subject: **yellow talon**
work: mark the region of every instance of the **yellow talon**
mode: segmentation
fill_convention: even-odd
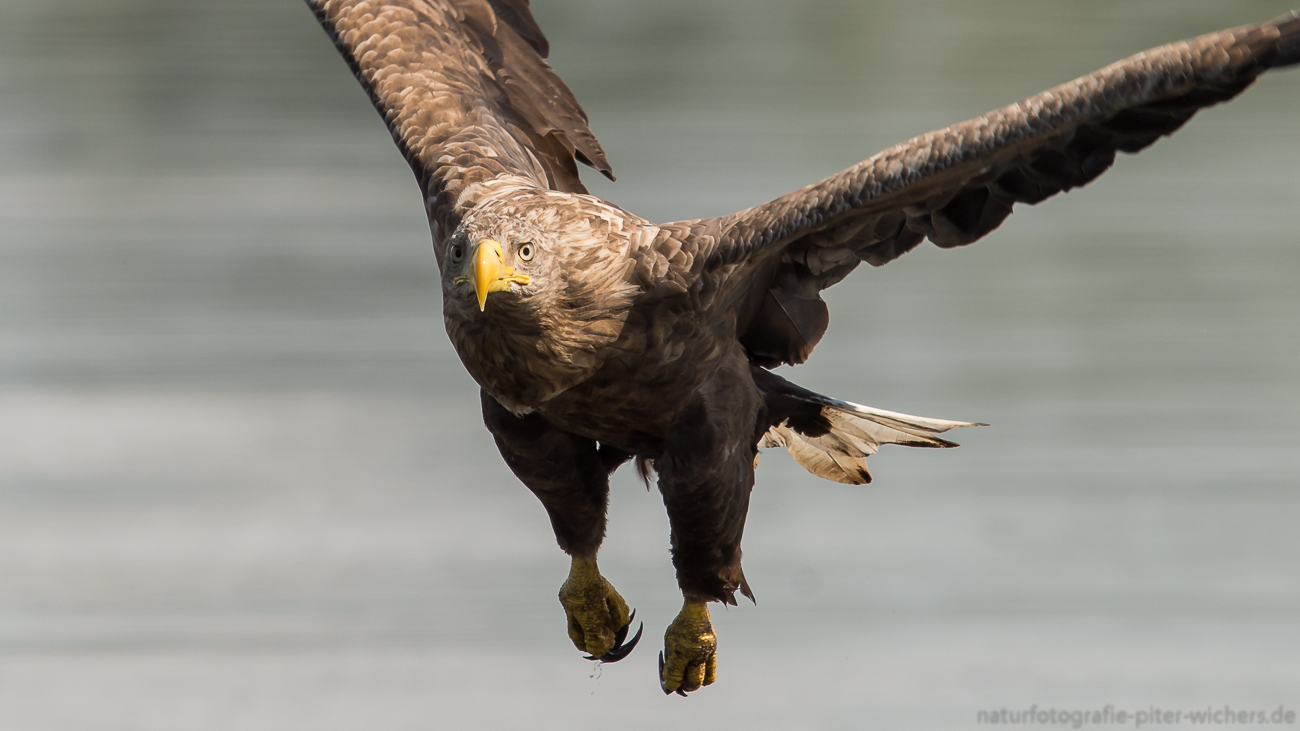
[[[589,653],[592,659],[602,659],[612,650],[619,646],[632,620],[628,605],[607,580],[599,572],[595,559],[573,557],[569,575],[559,591],[559,598],[566,614],[570,639],[578,649]]]
[[[706,603],[687,599],[680,612],[665,632],[665,653],[660,655],[660,672],[661,686],[666,694],[675,692],[682,695],[713,683],[716,678],[716,640]]]

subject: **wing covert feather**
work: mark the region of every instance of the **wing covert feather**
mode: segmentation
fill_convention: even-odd
[[[1294,12],[1276,20],[1210,34],[1149,50],[1027,99],[891,147],[835,175],[770,202],[731,215],[689,223],[698,231],[709,234],[712,245],[700,253],[712,268],[779,256],[779,263],[739,267],[750,278],[734,286],[752,289],[754,319],[742,325],[741,338],[757,364],[803,363],[825,329],[827,312],[818,292],[844,279],[862,260],[878,267],[906,253],[927,238],[942,248],[971,244],[1000,225],[1016,203],[1037,203],[1053,195],[1086,184],[1110,167],[1118,152],[1136,152],[1178,129],[1200,109],[1235,97],[1267,69],[1300,63],[1300,14]]]
[[[588,127],[587,117],[565,84],[544,60],[549,47],[525,0],[306,0],[380,113],[424,190],[431,220],[454,227],[462,190],[500,175],[519,176],[541,187],[571,192],[585,192],[578,177],[576,159],[613,178],[604,151]]]
[[[1149,50],[1037,95],[970,120],[928,133],[887,149],[835,175],[762,205],[709,222],[722,231],[711,257],[718,262],[734,261],[758,249],[814,243],[822,247],[853,246],[861,259],[876,265],[887,263],[927,237],[942,247],[972,243],[1000,223],[1015,202],[1033,203],[1090,181],[1110,166],[1116,151],[1136,152],[1176,130],[1200,109],[1233,98],[1269,68],[1300,63],[1300,14],[1294,13],[1276,20],[1215,33]]]

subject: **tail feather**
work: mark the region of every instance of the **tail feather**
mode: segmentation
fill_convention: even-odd
[[[759,447],[785,446],[798,463],[814,475],[843,484],[865,484],[873,480],[865,460],[884,444],[950,449],[959,445],[933,435],[958,428],[984,424],[916,416],[869,407],[824,396],[804,389],[766,371],[755,372],[755,381],[765,395],[769,408],[776,420],[761,439]]]

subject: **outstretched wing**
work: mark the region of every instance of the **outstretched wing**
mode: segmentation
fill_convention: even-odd
[[[500,175],[520,176],[543,188],[584,193],[575,162],[580,161],[613,178],[604,151],[588,127],[587,117],[567,87],[543,59],[548,53],[548,43],[529,10],[529,0],[306,0],[371,98],[423,188],[430,219],[448,232],[459,220],[462,190]]]
[[[685,223],[699,241],[708,266],[750,262],[741,269],[757,279],[738,284],[753,289],[744,311],[754,314],[740,326],[741,338],[754,361],[765,366],[804,362],[826,329],[829,314],[818,292],[845,278],[862,260],[878,267],[904,254],[926,238],[944,248],[972,243],[1002,224],[1016,203],[1037,203],[1057,193],[1087,184],[1111,166],[1117,151],[1136,152],[1178,129],[1200,109],[1235,97],[1267,69],[1300,63],[1300,13],[1272,21],[1216,33],[1146,51],[1023,101],[891,147],[845,171],[763,205],[725,217]]]

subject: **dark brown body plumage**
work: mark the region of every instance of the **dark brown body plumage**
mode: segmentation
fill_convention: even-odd
[[[800,463],[819,476],[852,484],[870,480],[864,460],[882,443],[937,447],[953,445],[934,434],[970,424],[885,412],[812,394],[767,372],[768,367],[804,362],[827,328],[828,312],[819,292],[847,277],[861,262],[883,266],[927,239],[944,248],[972,243],[997,227],[1019,202],[1031,204],[1091,181],[1112,164],[1117,152],[1136,152],[1180,127],[1199,109],[1234,97],[1269,68],[1300,63],[1300,15],[1225,31],[1147,51],[1018,103],[899,144],[818,183],[745,211],[713,219],[654,224],[586,194],[578,176],[577,161],[610,175],[609,163],[572,94],[544,61],[548,48],[525,0],[307,0],[385,119],[422,188],[442,278],[446,329],[468,371],[482,387],[484,419],[510,468],[545,504],[561,547],[578,560],[594,562],[604,531],[608,473],[634,456],[653,465],[671,522],[673,561],[687,602],[734,601],[735,591],[750,594],[741,569],[740,545],[758,446],[786,446]],[[665,690],[711,683],[712,631],[698,630],[710,670],[693,683],[672,675],[674,628],[670,628]],[[500,275],[487,286],[480,253]],[[567,612],[583,603],[562,592]]]

